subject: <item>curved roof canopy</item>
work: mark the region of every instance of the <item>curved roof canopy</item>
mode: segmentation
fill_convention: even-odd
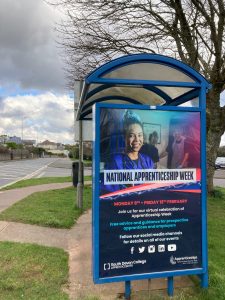
[[[125,104],[140,104],[154,106],[158,105],[175,106],[179,105],[190,106],[197,106],[201,105],[202,97],[200,97],[201,91],[206,92],[210,85],[206,79],[191,67],[175,59],[160,55],[148,54],[135,54],[121,57],[111,61],[96,69],[85,78],[78,109],[77,116],[77,120],[88,120],[92,119],[92,106],[98,102],[103,102]]]

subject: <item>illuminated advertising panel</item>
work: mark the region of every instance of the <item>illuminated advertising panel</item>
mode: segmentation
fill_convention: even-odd
[[[97,105],[95,112],[94,183],[94,196],[93,211],[94,229],[93,233],[94,259],[94,279],[96,283],[106,279],[122,280],[133,276],[137,279],[142,276],[148,274],[164,273],[171,274],[176,271],[202,269],[202,205],[201,174],[200,111],[185,111],[180,108],[172,109],[153,109],[136,106]]]

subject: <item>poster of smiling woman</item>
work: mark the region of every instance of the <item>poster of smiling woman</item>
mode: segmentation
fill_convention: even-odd
[[[174,110],[144,108],[136,106],[98,105],[96,109],[96,131],[95,154],[98,158],[95,162],[95,174],[98,174],[98,181],[95,185],[94,211],[98,213],[95,217],[95,225],[98,229],[97,250],[94,274],[95,279],[118,277],[168,271],[200,268],[202,264],[201,249],[201,184],[200,141],[200,111],[183,111],[179,108]]]

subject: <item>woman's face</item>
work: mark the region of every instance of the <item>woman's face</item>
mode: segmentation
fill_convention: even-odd
[[[140,148],[142,147],[144,138],[143,137],[143,132],[142,127],[138,124],[132,124],[128,126],[128,129],[126,135],[126,145],[128,150],[132,152],[139,152]]]
[[[175,141],[180,142],[182,138],[182,132],[178,129],[174,131],[174,137]]]

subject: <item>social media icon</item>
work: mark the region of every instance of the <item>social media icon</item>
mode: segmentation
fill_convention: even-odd
[[[109,270],[110,268],[110,263],[105,263],[104,266],[104,270]]]
[[[158,252],[165,252],[165,245],[158,245]]]
[[[148,253],[154,253],[155,251],[155,246],[153,245],[149,245],[148,248]]]
[[[131,247],[131,251],[130,249],[132,255],[134,252],[134,247]]]
[[[173,252],[171,251],[176,251],[177,247],[176,248],[176,244],[169,244],[168,247],[168,251]]]
[[[140,247],[138,248],[139,252],[139,253],[143,253],[145,251],[145,247]]]

